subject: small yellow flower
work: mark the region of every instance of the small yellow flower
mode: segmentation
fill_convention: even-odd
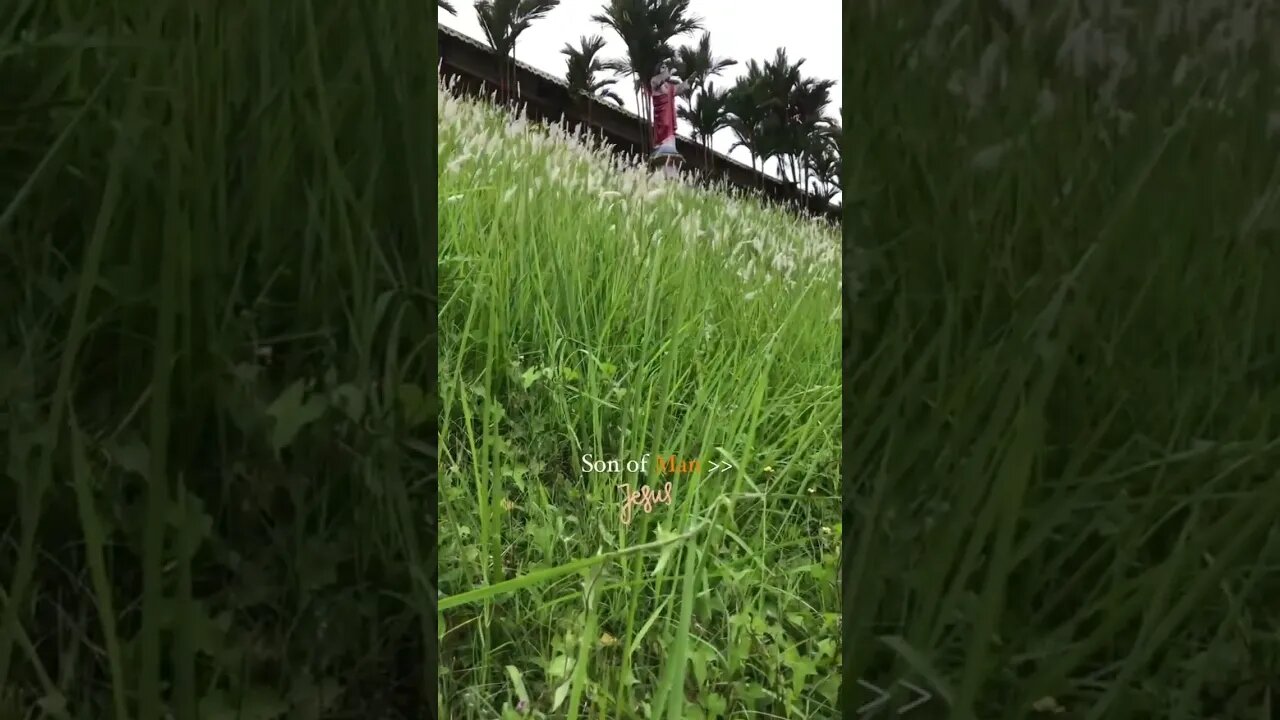
[[[617,644],[618,640],[613,636],[607,632],[605,632],[600,636],[599,642],[602,647],[609,647]]]
[[[1063,713],[1067,710],[1052,696],[1047,696],[1036,701],[1032,706],[1033,710],[1043,713],[1050,713],[1059,714]]]
[[[770,473],[774,472],[774,470],[771,465],[766,465],[763,472]]]
[[[515,505],[510,499],[504,498],[501,502],[503,509],[509,512],[515,509]]]

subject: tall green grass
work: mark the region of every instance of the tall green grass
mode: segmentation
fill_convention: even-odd
[[[430,294],[435,285],[429,209],[434,130],[428,122],[435,55],[425,9],[417,3],[16,1],[0,8],[0,500],[0,718],[159,720],[163,718],[421,718],[431,694],[424,680],[435,619],[429,578],[435,555],[424,523],[436,464],[425,397],[434,396]]]
[[[1118,3],[952,4],[935,7],[876,3],[851,6],[846,15],[847,179],[848,227],[866,251],[862,299],[845,306],[849,393],[844,415],[849,576],[845,583],[847,702],[867,702],[851,679],[885,685],[904,677],[936,695],[918,716],[958,718],[1273,718],[1280,690],[1280,288],[1280,138],[1274,130],[1278,101],[1275,9],[1243,3],[1177,2],[1118,12]]]
[[[446,89],[439,94],[441,473],[440,494],[441,713],[454,718],[518,717],[623,718],[836,717],[839,656],[837,633],[839,354],[838,242],[834,228],[722,192],[656,178],[558,127],[533,126],[485,101],[461,99]],[[674,501],[621,524],[619,483],[659,485],[670,479]],[[648,473],[583,474],[578,459],[583,454],[625,460],[652,455]],[[658,476],[652,456],[699,458],[707,465],[693,475]],[[711,473],[711,461],[732,463],[733,471]]]

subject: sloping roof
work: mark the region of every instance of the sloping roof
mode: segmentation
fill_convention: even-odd
[[[706,149],[717,158],[717,162],[730,164],[746,172],[763,175],[766,179],[779,184],[784,184],[783,181],[749,165],[711,148]],[[438,24],[439,31],[449,35],[482,51],[492,54],[494,50],[485,43],[444,25]],[[518,68],[533,74],[548,82],[558,85],[569,91],[569,85],[565,80],[516,59],[515,64]],[[585,95],[589,102],[624,115],[638,122],[650,122],[646,119],[626,108],[612,103],[605,103],[598,98]],[[687,136],[677,133],[678,140],[702,148],[701,144]],[[796,191],[806,196],[813,197],[803,190],[796,187]],[[838,210],[838,206],[831,206],[833,210]]]

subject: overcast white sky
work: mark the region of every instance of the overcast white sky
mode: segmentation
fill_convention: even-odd
[[[712,81],[719,87],[726,87],[745,70],[745,61],[752,58],[762,63],[773,56],[777,47],[785,47],[792,62],[805,57],[802,71],[809,76],[836,81],[828,113],[838,117],[841,94],[841,0],[691,0],[691,12],[703,19],[703,30],[710,31],[713,55],[738,60],[740,64],[730,67]],[[590,20],[591,16],[603,12],[604,0],[564,0],[542,20],[534,22],[521,36],[515,52],[518,60],[560,78],[564,77],[566,57],[559,52],[567,42],[577,47],[580,36],[598,34],[607,41],[602,57],[622,57],[626,49],[613,31]],[[485,42],[471,0],[454,0],[457,17],[438,9],[438,23]],[[728,153],[735,138],[727,129],[713,137],[712,148],[750,165],[750,155],[743,149]],[[618,85],[620,95],[630,111],[637,112],[634,96],[625,82]],[[702,32],[674,38],[673,46],[696,43]],[[685,121],[678,120],[678,132],[687,137],[691,134]],[[776,175],[772,161],[766,171]]]

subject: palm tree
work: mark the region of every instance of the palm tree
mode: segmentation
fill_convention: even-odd
[[[723,105],[723,93],[718,97],[709,98],[704,102],[700,99],[706,95],[711,77],[720,75],[723,70],[737,64],[737,60],[717,57],[712,52],[709,32],[704,32],[696,45],[687,45],[677,48],[675,62],[679,77],[687,84],[681,95],[687,109],[679,108],[677,115],[692,124],[695,136],[700,136],[704,151],[704,163],[710,163],[710,137],[726,126]],[[701,104],[695,109],[694,98],[696,92]]]
[[[834,81],[805,77],[802,73],[803,59],[791,63],[784,48],[778,48],[772,60],[766,61],[755,79],[754,88],[764,116],[754,140],[756,154],[764,160],[775,159],[780,179],[808,193],[811,169],[810,156],[813,146],[811,139],[826,119],[823,113],[829,103]]]
[[[789,60],[785,48],[778,47],[773,59],[764,62],[758,85],[759,98],[765,113],[764,127],[757,141],[761,146],[761,158],[777,160],[779,175],[786,181],[785,159],[798,145],[797,140],[802,131],[795,125],[797,118],[791,105],[802,82],[801,66],[805,63],[803,59],[793,64]]]
[[[712,137],[721,130],[729,127],[729,114],[726,108],[728,92],[717,89],[713,83],[707,83],[700,91],[688,108],[678,108],[678,116],[690,124],[695,138],[704,146],[704,162],[710,163],[710,147]]]
[[[560,4],[560,0],[475,0],[474,7],[481,29],[490,45],[499,54],[509,59],[509,76],[515,78],[515,52],[517,39],[530,25],[533,21],[544,17]],[[501,92],[505,92],[507,87],[507,77],[504,73]]]
[[[798,180],[801,172],[806,173],[802,187],[807,188],[809,184],[808,169],[808,155],[813,146],[811,139],[819,133],[823,126],[829,119],[823,113],[830,102],[830,92],[834,85],[834,81],[805,78],[794,88],[788,104],[789,128],[793,131],[787,134],[791,142],[790,149],[793,178]]]
[[[838,120],[832,117],[825,116],[817,124],[815,135],[822,141],[830,144],[839,150],[843,137],[842,120]],[[843,118],[843,108],[840,109],[841,118]]]
[[[679,47],[676,52],[676,63],[681,79],[690,84],[683,96],[684,101],[690,102],[694,91],[701,88],[711,77],[720,75],[723,70],[737,64],[737,60],[716,57],[712,54],[709,32],[704,32],[696,46],[688,45]]]
[[[487,41],[497,54],[506,57],[514,52],[514,39],[511,34],[515,14],[518,9],[518,0],[475,0],[474,7],[480,27]],[[504,68],[498,99],[504,100],[506,91],[507,69]]]
[[[587,125],[591,127],[591,117],[592,100],[599,98],[611,100],[620,107],[624,104],[622,98],[610,88],[617,83],[616,79],[597,79],[596,74],[605,70],[604,62],[598,56],[606,41],[598,35],[580,37],[578,48],[566,43],[560,52],[566,56],[566,83],[569,87],[571,95],[575,100],[581,95],[587,96]]]
[[[669,43],[676,37],[702,28],[702,20],[689,12],[690,0],[609,0],[601,13],[592,16],[591,20],[612,29],[622,41],[626,49],[624,57],[605,61],[604,67],[634,80],[635,96],[642,115],[641,130],[645,132],[645,120],[650,114],[649,92],[642,93],[659,62],[673,58],[675,54]]]
[[[824,135],[820,133],[810,137],[810,146],[806,155],[808,172],[812,173],[811,177],[815,182],[805,190],[828,204],[833,196],[840,191],[839,178],[842,170],[840,153],[838,144],[833,143]]]
[[[834,179],[838,185],[842,167],[842,152],[843,130],[841,121],[831,117],[824,117],[818,124],[811,138],[810,150],[811,168],[819,181],[828,185]],[[819,172],[816,167],[822,164],[822,158],[828,158],[832,160],[830,168],[832,175],[824,177],[823,173]],[[843,118],[843,107],[839,112]],[[839,192],[838,186],[832,193]]]
[[[763,72],[759,64],[754,59],[747,62],[747,72],[738,78],[725,96],[725,109],[728,116],[726,125],[738,139],[729,150],[744,147],[751,156],[751,166],[754,171],[757,157],[762,159],[761,170],[763,170],[763,160],[761,139],[765,128],[767,116],[763,100],[765,94]]]
[[[802,72],[804,58],[792,63],[784,48],[778,48],[773,58],[761,64],[754,60],[748,62],[745,74],[739,77],[726,99],[727,124],[737,137],[734,148],[745,147],[751,155],[754,170],[756,158],[760,160],[760,172],[764,171],[770,160],[775,160],[779,178],[805,193],[809,192],[813,176],[833,169],[837,160],[820,156],[818,136],[834,134],[838,146],[839,125],[823,114],[830,102],[834,81],[805,77]]]
[[[444,9],[447,12],[453,15],[456,15],[456,11],[450,3],[445,0],[437,0],[438,4],[438,8]]]

